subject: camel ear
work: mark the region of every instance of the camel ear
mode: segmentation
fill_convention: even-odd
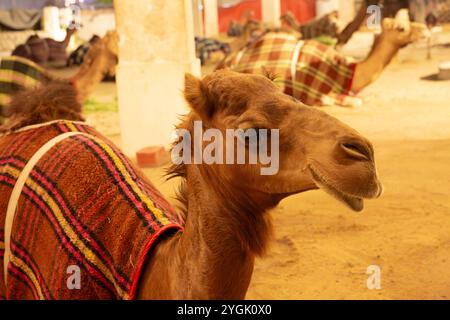
[[[407,9],[400,9],[397,13],[395,17],[395,28],[399,31],[407,33],[411,33],[411,23],[409,15],[409,10]]]
[[[401,22],[405,23],[410,22],[409,10],[404,8],[398,11],[395,16],[395,20]]]
[[[277,77],[277,75],[273,69],[269,69],[265,66],[261,66],[261,71],[263,75],[264,76],[270,80],[270,81],[274,81]]]
[[[196,113],[203,119],[209,119],[213,115],[214,109],[213,104],[209,102],[208,93],[208,89],[206,88],[201,80],[191,74],[187,73],[185,75],[185,83],[184,96],[186,100],[189,104],[192,110]]]

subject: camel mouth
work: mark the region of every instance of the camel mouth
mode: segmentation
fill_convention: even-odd
[[[364,203],[363,198],[348,194],[339,189],[328,182],[326,178],[310,165],[309,170],[311,173],[313,179],[317,186],[338,200],[343,203],[351,209],[356,212],[361,212],[364,208]]]

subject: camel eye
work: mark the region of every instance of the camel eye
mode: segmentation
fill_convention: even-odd
[[[255,128],[241,129],[238,134],[238,139],[248,147],[257,147],[261,145],[262,144],[267,143],[268,139],[270,139],[270,130],[265,128],[253,127]]]
[[[248,143],[246,142],[250,139],[254,139],[253,140],[258,137],[258,133],[257,129],[251,128],[247,128],[243,129],[239,129],[237,133],[238,138],[243,142]]]

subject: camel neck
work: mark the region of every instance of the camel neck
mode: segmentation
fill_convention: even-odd
[[[192,165],[187,168],[188,198],[188,215],[184,232],[180,240],[180,254],[187,254],[181,261],[192,261],[184,264],[188,267],[190,294],[193,298],[212,299],[243,299],[247,290],[253,270],[255,256],[262,254],[264,250],[272,228],[266,212],[268,205],[264,205],[263,201],[257,204],[243,199],[249,199],[248,194],[242,194],[243,190],[232,188],[224,180],[217,177],[210,176],[208,172],[199,170],[199,166]]]
[[[382,35],[377,39],[376,38],[373,48],[371,52],[366,60],[358,64],[356,71],[355,78],[352,89],[355,91],[359,91],[377,79],[380,75],[384,69],[391,61],[396,55],[400,48]]]
[[[369,63],[373,64],[374,68],[380,71],[387,65],[389,64],[395,55],[396,55],[400,48],[398,45],[396,45],[382,35],[377,39],[376,39],[374,47],[371,53],[366,60]]]
[[[88,95],[92,92],[97,84],[103,80],[105,70],[105,63],[102,57],[98,56],[90,63],[86,62],[82,64],[79,70],[76,74],[72,79],[72,80],[76,85],[78,91],[79,99],[83,102]]]
[[[66,33],[66,35],[63,41],[62,42],[62,43],[64,47],[64,48],[68,48],[67,47],[70,41],[72,34],[73,33],[67,30]]]

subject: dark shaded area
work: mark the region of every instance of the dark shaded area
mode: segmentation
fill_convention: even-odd
[[[430,81],[450,81],[450,80],[446,80],[442,79],[439,78],[439,74],[437,73],[433,74],[427,76],[421,77],[421,80]]]

